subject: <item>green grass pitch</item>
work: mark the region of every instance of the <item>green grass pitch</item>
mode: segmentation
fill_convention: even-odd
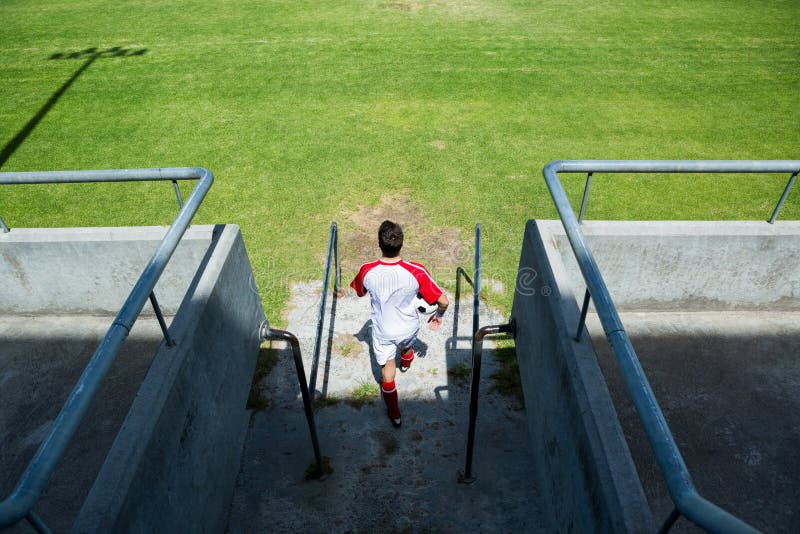
[[[484,275],[512,286],[525,219],[556,217],[540,171],[552,159],[800,159],[800,1],[680,0],[673,1],[453,0],[408,1],[358,0],[214,1],[4,0],[0,2],[0,171],[207,166],[218,179],[194,222],[240,224],[269,318],[278,321],[292,281],[321,278],[329,222],[399,191],[408,196],[433,228],[454,229],[468,246],[475,221],[484,224]],[[595,176],[587,217],[618,219],[767,219],[789,176]],[[61,186],[7,186],[0,189],[0,214],[11,227],[168,224],[177,208],[170,184]],[[780,219],[800,218],[800,191],[794,189]],[[579,203],[584,177],[570,174],[564,181],[574,204]],[[489,294],[492,303],[508,308],[513,294]],[[453,272],[434,274],[452,280]]]

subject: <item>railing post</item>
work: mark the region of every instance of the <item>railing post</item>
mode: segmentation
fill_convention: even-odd
[[[465,465],[464,471],[458,473],[458,483],[472,484],[477,478],[472,472],[472,464],[474,449],[474,442],[476,427],[482,358],[483,338],[488,335],[501,334],[509,334],[513,337],[515,333],[515,325],[513,320],[507,324],[486,326],[479,328],[473,338],[472,353],[472,367],[470,393],[469,421]]]
[[[481,226],[478,222],[475,229],[475,256],[474,263],[473,288],[473,319],[472,332],[473,340],[478,329],[479,321],[479,307],[481,287]]]
[[[768,222],[773,225],[784,203],[787,198],[790,191],[793,186],[799,172],[794,172],[791,176],[780,198],[778,203],[775,208]]]
[[[168,330],[167,326],[154,292],[151,292],[149,298],[164,336],[166,343],[167,347],[174,347],[175,343],[170,336]]]
[[[332,231],[334,235],[334,252],[335,274],[335,278],[334,289],[336,296],[340,296],[341,288],[341,267],[339,258],[338,237],[338,227],[335,221],[331,223]]]
[[[326,305],[328,287],[332,255],[338,250],[338,234],[336,222],[332,222],[330,228],[330,235],[323,280],[320,308],[318,312],[316,335],[310,375],[310,382],[309,387],[313,395],[316,390],[316,383],[318,371],[318,365],[321,348],[322,335],[324,319],[324,313]],[[337,252],[336,266],[338,272],[338,254]],[[336,276],[340,279],[340,273],[336,272]]]
[[[183,209],[183,201],[177,180],[172,180],[172,182],[177,199],[179,205],[179,209]]]
[[[591,181],[593,173],[589,172],[587,176],[580,210],[578,219],[578,223],[582,223],[585,212],[586,205],[588,201],[588,197],[591,184]]]
[[[463,270],[459,265],[456,270],[456,282],[455,299],[453,315],[453,330],[450,349],[454,351],[457,346],[458,326],[458,320],[460,308],[461,278],[461,274]]]
[[[458,302],[460,298],[461,288],[461,275],[462,269],[459,265],[456,270],[456,286],[455,297],[456,303]]]

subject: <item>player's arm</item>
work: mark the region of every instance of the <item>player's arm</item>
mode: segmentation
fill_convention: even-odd
[[[436,301],[437,305],[437,310],[431,316],[428,321],[430,330],[437,330],[441,326],[442,322],[442,318],[449,305],[449,300],[443,292]]]
[[[441,316],[447,309],[449,305],[449,300],[443,292],[437,301],[437,312],[440,312]]]

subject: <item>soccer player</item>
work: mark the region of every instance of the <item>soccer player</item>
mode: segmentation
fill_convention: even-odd
[[[399,224],[386,220],[380,226],[378,233],[378,243],[382,253],[381,259],[363,264],[351,284],[358,296],[370,295],[372,327],[372,346],[377,362],[382,367],[382,396],[387,408],[387,414],[395,428],[402,426],[395,380],[396,366],[395,359],[398,352],[401,356],[401,372],[407,372],[414,358],[413,344],[417,337],[420,325],[416,300],[418,295],[430,305],[437,304],[437,308],[427,321],[430,330],[437,330],[441,325],[443,315],[449,304],[448,298],[436,284],[427,270],[420,264],[401,259],[400,252],[403,245],[403,231]]]

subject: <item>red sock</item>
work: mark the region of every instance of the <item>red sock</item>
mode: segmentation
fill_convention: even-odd
[[[391,418],[396,419],[400,418],[400,414],[397,390],[394,381],[390,382],[382,382],[382,395],[387,408],[388,413]]]

